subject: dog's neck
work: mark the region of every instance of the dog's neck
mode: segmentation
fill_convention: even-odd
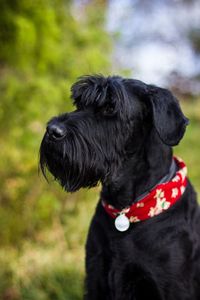
[[[110,181],[103,185],[101,196],[106,202],[112,205],[118,209],[122,209],[131,205],[139,197],[150,190],[165,176],[169,173],[172,160],[172,149],[168,146],[163,143],[155,132],[150,135],[143,146],[138,148],[132,157],[125,162],[119,173],[113,176]]]

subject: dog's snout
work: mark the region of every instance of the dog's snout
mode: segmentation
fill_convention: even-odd
[[[66,134],[66,130],[65,126],[61,123],[50,123],[48,124],[46,129],[50,137],[56,140],[56,139],[60,139],[64,137]]]

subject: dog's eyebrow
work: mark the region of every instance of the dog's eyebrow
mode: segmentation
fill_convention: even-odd
[[[104,77],[100,75],[98,76],[86,76],[80,77],[78,81],[72,86],[71,91],[71,96],[75,105],[80,108],[88,107],[91,106],[102,107],[107,104],[112,104],[116,110],[120,109],[120,106],[124,105],[127,98],[127,94],[122,78],[118,76]]]
[[[91,81],[91,78],[81,78],[80,80],[73,85],[71,89],[72,95],[73,101],[74,99],[74,104],[78,105],[83,107],[91,105],[95,105],[97,104],[101,106],[106,100],[108,85],[102,84],[103,83],[96,81],[98,82]]]

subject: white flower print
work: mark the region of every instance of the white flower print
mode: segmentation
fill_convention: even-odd
[[[183,186],[181,186],[180,190],[181,188],[181,194],[183,194],[185,190],[185,187]]]
[[[170,206],[170,202],[166,201],[166,200],[164,197],[163,199],[157,198],[156,206],[155,207],[151,207],[149,213],[147,214],[151,217],[152,217],[159,214],[164,210],[167,210]]]
[[[177,174],[172,180],[172,182],[176,182],[180,181],[180,178]]]
[[[161,190],[163,189],[157,189],[156,192],[156,196],[155,194],[154,198],[158,199],[156,200],[164,198],[165,200],[164,195],[164,191]]]
[[[135,223],[140,221],[140,219],[136,216],[131,216],[129,220],[131,223]]]
[[[130,210],[130,208],[125,208],[120,212],[124,214],[129,212]]]
[[[114,207],[112,205],[108,204],[108,208],[110,209],[114,209]]]
[[[176,158],[179,162],[183,162],[183,161],[180,157],[176,157]]]
[[[176,197],[178,194],[178,188],[173,188],[172,191],[171,197],[173,198],[177,198]]]
[[[182,168],[179,172],[179,174],[183,177],[181,178],[182,180],[183,181],[187,174],[187,168],[186,167]]]
[[[136,207],[144,207],[144,203],[142,201],[140,204],[140,202],[136,204]]]

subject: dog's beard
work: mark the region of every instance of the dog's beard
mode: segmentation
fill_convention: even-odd
[[[50,172],[66,191],[70,192],[74,192],[82,187],[93,187],[97,185],[99,181],[104,181],[108,172],[105,167],[105,161],[102,157],[102,154],[99,147],[89,144],[89,141],[84,138],[76,132],[77,133],[70,132],[68,138],[64,141],[60,141],[56,143],[52,141],[45,135],[41,144],[40,151],[40,166],[43,173],[46,178],[47,178],[46,170],[48,169]]]

